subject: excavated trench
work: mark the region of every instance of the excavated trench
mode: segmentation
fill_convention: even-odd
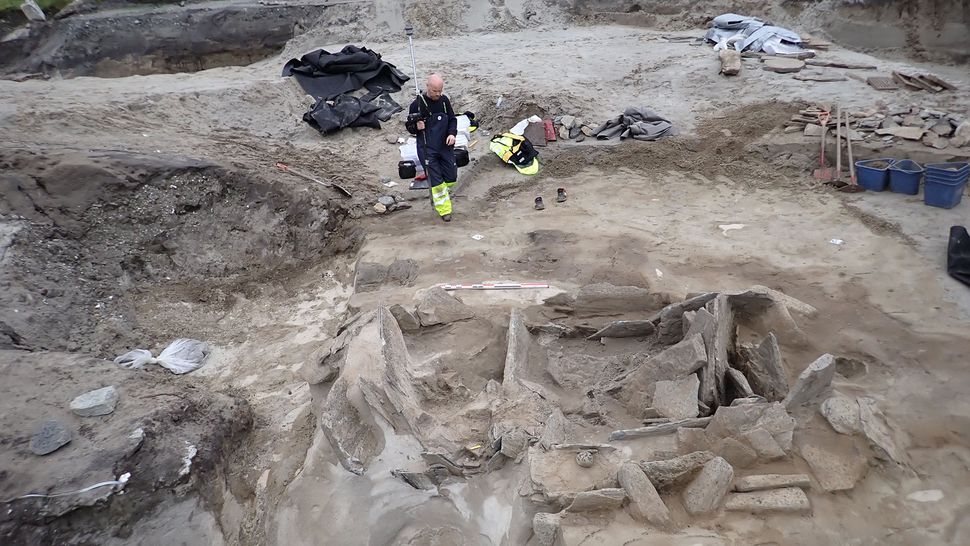
[[[176,5],[147,8],[131,8],[101,11],[55,19],[49,23],[28,26],[7,36],[0,44],[0,73],[7,75],[58,74],[63,77],[93,76],[110,77],[198,71],[217,67],[245,65],[278,55],[291,38],[316,22],[328,7],[314,4],[282,5],[267,5],[260,3],[207,2],[181,7]]]

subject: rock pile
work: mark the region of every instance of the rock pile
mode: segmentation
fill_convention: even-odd
[[[967,147],[970,142],[970,124],[965,115],[958,113],[950,113],[913,105],[911,106],[892,106],[851,111],[847,132],[843,127],[843,138],[848,138],[854,141],[881,141],[891,143],[898,139],[922,142],[926,146],[938,149]],[[785,132],[801,132],[810,137],[820,137],[823,130],[818,115],[831,110],[831,106],[822,104],[803,109],[791,117],[785,128]],[[833,114],[827,124],[828,132],[834,135],[837,123]]]

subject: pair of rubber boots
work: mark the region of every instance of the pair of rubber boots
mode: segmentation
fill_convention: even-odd
[[[565,202],[567,198],[566,193],[564,188],[558,188],[556,202],[559,203]],[[535,210],[544,210],[545,207],[541,196],[537,196],[535,200]]]

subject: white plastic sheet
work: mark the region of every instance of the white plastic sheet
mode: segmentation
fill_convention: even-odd
[[[203,365],[211,350],[207,343],[196,340],[184,338],[179,338],[170,343],[156,359],[150,351],[142,349],[133,350],[115,358],[114,362],[123,367],[133,369],[139,369],[148,364],[157,364],[176,374],[186,374],[199,368]]]

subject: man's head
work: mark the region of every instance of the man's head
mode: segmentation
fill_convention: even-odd
[[[432,74],[427,78],[426,87],[426,93],[429,99],[436,101],[440,99],[443,94],[444,82],[442,78],[437,74]]]

